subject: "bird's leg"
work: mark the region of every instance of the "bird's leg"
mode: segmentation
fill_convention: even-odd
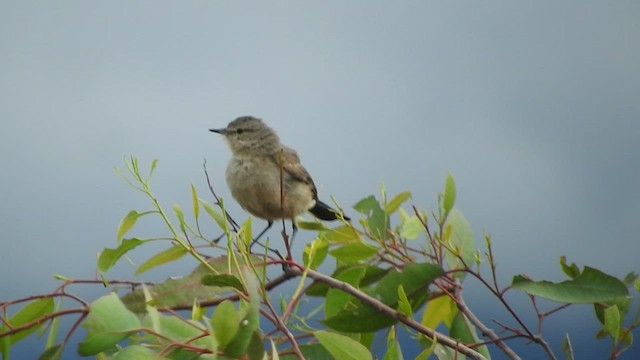
[[[291,237],[287,236],[286,232],[283,228],[283,230],[282,234],[285,241],[285,245],[287,253],[287,260],[291,261],[292,259],[291,248],[292,248],[294,239],[298,229],[294,219],[292,219],[292,232]]]
[[[273,221],[272,220],[268,220],[267,226],[261,231],[255,239],[253,239],[250,245],[250,249],[254,244],[258,243],[258,240],[272,227],[273,223]],[[260,245],[262,245],[261,243]]]
[[[298,228],[295,221],[296,220],[292,220],[292,232],[289,243],[290,247],[293,247],[293,243],[295,239],[296,233],[297,235]]]

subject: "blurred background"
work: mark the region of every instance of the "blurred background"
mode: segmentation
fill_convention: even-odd
[[[209,200],[202,165],[205,158],[213,184],[238,221],[249,216],[233,203],[223,178],[229,152],[221,138],[206,130],[222,127],[239,115],[258,115],[279,132],[282,141],[297,150],[326,202],[333,195],[352,217],[357,214],[349,207],[370,194],[378,195],[383,182],[390,196],[402,190],[412,191],[412,204],[433,211],[447,172],[455,177],[458,191],[457,206],[471,222],[479,247],[485,232],[492,235],[500,281],[506,285],[514,274],[525,273],[536,279],[564,280],[557,261],[562,254],[579,265],[589,265],[619,277],[638,269],[637,219],[640,214],[640,27],[640,3],[635,1],[435,2],[330,1],[319,3],[174,2],[166,1],[108,2],[45,2],[25,0],[0,2],[0,242],[0,301],[52,291],[57,285],[53,273],[75,278],[95,277],[95,255],[105,247],[115,247],[118,222],[131,209],[148,210],[152,204],[118,177],[114,167],[124,167],[123,159],[134,154],[145,169],[153,159],[160,159],[153,180],[153,189],[168,212],[173,202],[190,209],[190,183]],[[608,341],[593,341],[599,327],[589,306],[575,306],[550,319],[544,332],[559,355],[561,339],[569,332],[578,358],[608,358]],[[484,319],[509,319],[488,294],[471,281],[466,291],[474,311]],[[196,264],[188,259],[145,274],[140,279],[160,280],[189,272]],[[167,234],[159,219],[145,217],[130,235],[155,236]],[[135,266],[123,261],[107,275],[113,278],[131,278]],[[543,357],[538,347],[515,341],[514,346],[527,358]],[[131,255],[138,264],[164,247],[158,243]],[[12,354],[20,358],[35,357],[43,347],[20,346]],[[74,288],[79,295],[96,298],[106,291],[99,286]],[[530,322],[536,321],[526,298],[512,297]],[[297,252],[314,234],[302,232],[297,239]],[[622,359],[639,358],[639,344]],[[402,349],[408,359],[419,351],[408,346]],[[66,350],[65,358],[74,359],[73,348]],[[204,225],[215,236],[213,223]],[[270,237],[279,238],[276,227]]]

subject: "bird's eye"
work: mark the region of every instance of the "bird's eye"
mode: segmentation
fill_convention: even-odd
[[[237,134],[241,134],[245,131],[242,129],[237,129],[236,132]]]

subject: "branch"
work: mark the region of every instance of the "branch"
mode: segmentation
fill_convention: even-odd
[[[520,360],[521,359],[493,330],[489,328],[481,322],[469,308],[466,304],[462,296],[462,288],[458,287],[459,290],[456,293],[455,297],[455,301],[458,307],[459,311],[465,315],[483,334],[491,339],[509,358],[514,359]]]
[[[378,300],[364,293],[347,283],[339,281],[328,276],[312,270],[307,270],[307,276],[315,280],[326,284],[333,288],[339,289],[357,298],[370,306],[383,313],[396,319],[411,328],[433,339],[439,343],[456,350],[472,359],[481,360],[486,360],[484,356],[476,351],[443,334],[439,333],[434,330],[427,327],[411,318],[409,318]],[[287,271],[293,275],[300,276],[303,272],[296,268],[291,268]]]

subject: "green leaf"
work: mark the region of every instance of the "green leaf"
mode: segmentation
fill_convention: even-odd
[[[100,272],[105,272],[109,270],[117,261],[129,251],[140,245],[146,241],[136,238],[131,239],[124,239],[116,249],[105,248],[99,255],[97,267]]]
[[[396,336],[395,328],[391,327],[389,330],[389,333],[387,337],[387,349],[384,356],[383,360],[403,360],[403,356],[398,342]]]
[[[451,328],[453,320],[457,313],[457,306],[449,296],[444,295],[433,299],[428,302],[426,308],[423,313],[421,323],[427,327],[435,330],[442,321],[447,328]]]
[[[299,347],[305,359],[312,360],[336,360],[321,344],[317,343],[312,344],[300,344]],[[300,360],[295,354],[288,354],[280,357],[280,360]]]
[[[229,287],[209,286],[202,284],[202,278],[206,275],[211,275],[211,270],[200,263],[189,275],[182,277],[178,277],[170,278],[161,283],[148,287],[151,297],[151,303],[158,307],[166,308],[191,306],[194,298],[206,300],[213,299],[231,291]],[[139,288],[123,296],[122,300],[130,310],[136,313],[142,313],[146,312],[146,302],[150,300],[145,298],[143,293]],[[226,256],[217,257],[206,260],[214,270],[220,273],[226,272],[228,268],[228,260]],[[262,258],[255,256],[250,258],[259,271],[264,268]],[[241,266],[245,264],[243,258],[238,258],[239,262]]]
[[[376,266],[356,265],[349,265],[337,268],[332,275],[333,278],[339,278],[341,273],[353,268],[360,267],[365,268],[365,274],[359,283],[362,288],[378,281],[386,275],[390,270],[390,268],[383,269]],[[307,289],[306,294],[310,296],[326,296],[329,288],[326,284],[317,282],[314,283]]]
[[[148,175],[147,179],[151,177],[154,171],[159,160],[158,159],[154,159],[151,164],[150,169],[149,175]],[[135,160],[136,164],[136,168],[137,166],[137,159]]]
[[[638,273],[635,272],[631,272],[627,274],[622,281],[623,281],[628,288],[634,286],[634,283],[638,280],[639,276]]]
[[[353,209],[361,213],[362,214],[368,214],[375,209],[380,209],[381,211],[380,205],[376,199],[373,195],[370,195],[370,196],[361,200],[353,206]]]
[[[194,218],[197,220],[199,216],[199,205],[198,198],[195,186],[192,184],[191,183],[192,202]]]
[[[94,355],[112,348],[118,343],[133,333],[139,330],[141,325],[138,317],[127,309],[114,292],[98,299],[91,304],[90,310],[88,315],[82,326],[87,330],[87,336],[78,346],[78,353],[82,356],[89,356]]]
[[[62,353],[64,349],[61,344],[57,344],[46,348],[46,349],[38,358],[38,360],[60,360],[61,358]]]
[[[51,321],[49,328],[49,332],[47,337],[47,341],[45,347],[48,348],[54,347],[56,344],[56,337],[57,339],[60,317],[54,317]],[[62,301],[58,300],[55,304],[55,311],[57,312],[61,310],[62,306]]]
[[[227,274],[221,274],[217,275],[213,274],[203,276],[202,280],[202,284],[209,286],[226,287],[230,287],[234,288],[243,292],[245,291],[244,287],[241,282],[236,276]]]
[[[264,344],[264,340],[261,334],[260,330],[257,330],[252,333],[251,340],[248,347],[247,355],[249,360],[262,360],[266,359],[265,354]],[[270,360],[278,360],[277,353],[276,351],[276,356]]]
[[[418,309],[424,302],[428,295],[427,287],[435,278],[443,273],[441,268],[433,264],[424,263],[422,264],[408,264],[403,272],[399,272],[395,269],[388,272],[378,283],[372,295],[390,307],[397,308],[398,304],[397,288],[402,285],[412,309]],[[320,322],[333,329],[342,332],[367,332],[376,331],[391,326],[398,321],[394,318],[389,316],[370,306],[353,299],[349,304],[349,308],[344,308],[335,315]]]
[[[132,210],[122,219],[118,227],[117,234],[117,239],[118,244],[126,232],[132,228],[136,224],[137,219],[143,215],[134,210]]]
[[[214,335],[220,346],[223,349],[230,343],[238,331],[240,318],[239,317],[232,302],[227,300],[225,300],[216,307],[211,320],[214,330]]]
[[[329,242],[325,239],[318,238],[314,240],[309,244],[306,244],[303,254],[303,262],[305,267],[316,270],[324,260],[328,252],[329,246]]]
[[[324,307],[325,316],[328,318],[337,314],[341,309],[348,308],[349,304],[354,301],[354,297],[339,289],[332,289],[334,288],[328,290]],[[346,269],[335,276],[335,279],[345,282],[357,288],[366,271],[365,267],[353,267]]]
[[[340,310],[336,315],[321,321],[321,323],[334,330],[342,332],[351,333],[373,332],[378,330],[387,328],[395,324],[398,321],[394,318],[385,314],[374,308],[355,300],[350,304],[350,308],[346,310]]]
[[[617,306],[613,305],[604,310],[604,329],[614,340],[614,342],[617,342],[619,337],[621,322],[620,313]]]
[[[399,285],[402,285],[408,297],[413,298],[417,293],[426,298],[428,292],[427,287],[438,277],[443,274],[442,268],[434,264],[426,263],[409,263],[402,272],[393,269],[383,278],[380,281],[375,288],[375,292],[379,300],[388,305],[394,307],[397,303],[397,289]]]
[[[450,336],[464,344],[469,344],[480,343],[481,341],[477,334],[477,331],[475,327],[462,313],[458,312],[454,318],[450,330]],[[483,345],[473,348],[485,357],[485,358],[490,359],[490,355],[488,349],[486,345]],[[451,350],[448,347],[447,350]]]
[[[371,258],[372,257],[377,254],[378,249],[374,246],[367,244],[363,242],[353,242],[340,247],[329,251],[329,255],[330,254],[337,259],[345,263],[353,263]]]
[[[449,249],[445,253],[445,258],[450,269],[463,269],[467,266],[471,266],[474,262],[474,246],[473,235],[469,223],[459,210],[453,208],[449,213],[444,226],[450,234],[449,238],[445,240]],[[464,276],[464,272],[458,272],[455,277],[460,277]]]
[[[334,243],[352,242],[353,241],[360,240],[360,236],[356,230],[351,226],[344,225],[338,227],[321,232],[320,235],[321,238]]]
[[[588,267],[584,267],[582,273],[574,279],[565,281],[558,283],[554,283],[547,281],[541,281],[535,282],[523,276],[518,275],[513,278],[512,285],[513,288],[523,290],[529,294],[560,302],[569,303],[591,303],[608,301],[628,296],[628,292],[626,287],[623,282],[594,268]]]
[[[204,200],[199,198],[200,203],[202,204],[204,208],[207,213],[217,224],[220,229],[225,230],[227,229],[227,224],[226,220],[223,215],[219,212],[211,205]]]
[[[163,360],[169,358],[162,357],[152,350],[144,346],[140,345],[131,345],[119,351],[114,355],[113,360],[129,360],[133,359],[140,360]]]
[[[560,260],[560,264],[563,271],[569,278],[574,279],[578,276],[579,276],[580,272],[578,267],[575,263],[571,263],[569,266],[566,262],[566,257],[561,255]]]
[[[398,285],[398,311],[410,319],[413,315],[413,311],[406,294],[402,285]]]
[[[159,332],[162,336],[157,338],[157,343],[163,345],[167,345],[175,343],[183,343],[189,341],[191,344],[205,348],[210,348],[211,342],[206,336],[206,328],[199,322],[191,320],[187,320],[174,316],[159,315]]]
[[[363,345],[347,336],[326,331],[315,331],[314,335],[320,343],[334,358],[344,360],[363,360],[372,359],[371,353]]]
[[[388,202],[387,203],[385,207],[385,211],[387,215],[390,215],[397,211],[400,206],[412,196],[410,192],[402,192],[398,194],[390,201]]]
[[[239,327],[235,337],[232,340],[227,346],[225,350],[225,356],[233,358],[238,358],[247,353],[252,342],[254,333],[259,327],[259,297],[257,287],[257,280],[253,274],[247,271],[242,275],[246,281],[246,289],[250,300],[245,309],[246,310],[246,314],[239,324]]]
[[[301,229],[319,231],[328,230],[328,228],[322,223],[318,221],[296,221],[296,224],[300,230]]]
[[[419,236],[425,231],[424,225],[423,225],[421,220],[416,215],[412,215],[407,217],[401,221],[401,224],[399,234],[401,237],[410,240],[415,240]]]
[[[616,306],[619,311],[621,320],[625,317],[630,309],[633,302],[633,297],[629,296],[627,297],[623,297],[617,298],[613,300],[595,303],[594,304],[594,309],[597,317],[600,322],[604,325],[605,321],[605,310],[612,306]]]
[[[184,212],[178,204],[173,204],[172,208],[175,214],[178,219],[180,228],[182,232],[182,233],[186,233],[185,228],[186,228],[186,224],[184,216]]]
[[[174,244],[169,248],[153,256],[142,264],[135,270],[135,275],[143,274],[142,273],[153,268],[170,262],[179,259],[189,252],[182,247]]]
[[[445,186],[443,199],[442,204],[442,209],[443,207],[445,217],[447,216],[454,205],[456,196],[456,189],[454,180],[452,175],[448,174],[445,181]]]
[[[239,234],[240,239],[242,240],[245,246],[245,249],[249,249],[251,244],[253,240],[252,231],[252,222],[253,218],[252,217],[248,217],[241,225],[240,229]]]
[[[35,300],[30,302],[13,315],[8,321],[11,328],[16,328],[43,318],[45,316],[53,312],[55,304],[53,298],[48,297]],[[8,350],[10,346],[20,341],[34,332],[45,324],[45,322],[42,322],[34,326],[16,333],[7,337],[4,343],[0,341],[0,353]],[[6,326],[0,326],[0,332],[4,332],[10,329]]]
[[[565,337],[562,342],[561,347],[565,357],[565,360],[574,360],[574,354],[569,336],[570,335],[566,334]]]
[[[389,221],[387,214],[380,208],[375,208],[367,220],[368,227],[371,234],[374,238],[382,240],[388,238],[387,228]]]

